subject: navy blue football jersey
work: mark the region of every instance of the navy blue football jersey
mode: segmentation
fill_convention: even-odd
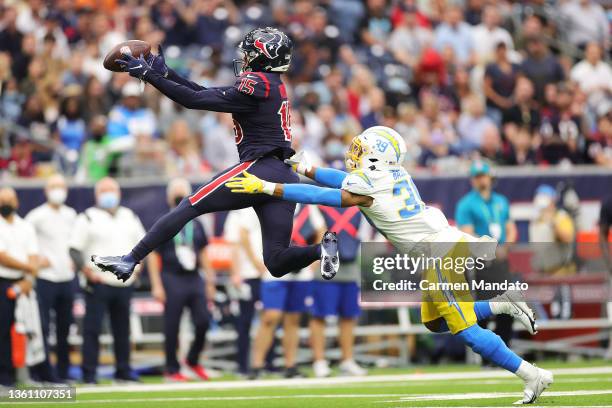
[[[152,70],[148,71],[145,79],[168,97],[187,108],[232,113],[235,129],[236,142],[241,162],[250,161],[272,154],[284,159],[295,153],[291,147],[290,108],[285,87],[278,73],[246,72],[239,77],[233,86],[206,88],[184,78],[169,69],[167,78]]]
[[[285,86],[278,73],[248,72],[241,75],[234,84],[234,88],[239,92],[257,101],[257,110],[250,112],[233,113],[235,139],[241,161],[246,161],[261,157],[272,152],[283,158],[289,158],[294,152],[291,147],[290,108]]]

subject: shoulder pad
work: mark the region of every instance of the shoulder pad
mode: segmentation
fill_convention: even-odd
[[[369,176],[361,170],[355,170],[348,175],[344,180],[341,188],[352,193],[363,195],[371,194],[374,190],[374,186]]]
[[[234,86],[239,92],[258,98],[268,98],[270,94],[270,82],[268,78],[264,73],[258,72],[245,72],[237,80]]]

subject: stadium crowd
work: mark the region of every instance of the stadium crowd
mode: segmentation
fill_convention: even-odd
[[[612,167],[612,69],[610,65],[610,11],[594,0],[535,1],[439,0],[311,0],[257,2],[249,0],[165,0],[159,1],[5,0],[0,9],[0,172],[19,177],[42,177],[58,170],[78,180],[98,180],[105,176],[197,176],[208,170],[219,170],[236,161],[232,123],[230,115],[185,110],[148,86],[143,90],[125,74],[105,71],[101,60],[112,47],[125,39],[142,39],[154,45],[163,44],[168,64],[196,82],[211,86],[233,83],[232,59],[236,57],[235,45],[246,31],[257,26],[276,26],[286,31],[294,41],[292,67],[288,74],[292,105],[292,131],[295,147],[311,150],[326,161],[341,157],[348,141],[363,128],[378,124],[396,128],[409,144],[409,165],[443,171],[480,155],[499,165],[595,164]]]

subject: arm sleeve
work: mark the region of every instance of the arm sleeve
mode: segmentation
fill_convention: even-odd
[[[337,188],[341,188],[344,180],[347,176],[349,174],[343,171],[331,168],[316,168],[314,176],[315,181],[328,187]]]
[[[466,201],[462,200],[458,203],[455,213],[455,220],[456,224],[460,227],[462,226],[473,225],[473,221],[471,216],[469,212],[469,207]]]
[[[256,112],[257,108],[257,100],[247,95],[240,92],[233,87],[207,88],[198,91],[191,89],[187,86],[175,82],[166,78],[154,71],[151,70],[147,72],[145,79],[162,93],[174,101],[189,109],[199,109],[219,112],[238,113]]]
[[[194,91],[198,91],[205,90],[206,88],[194,82],[189,80],[186,78],[181,76],[172,69],[168,68],[168,72],[167,79],[168,79],[178,84],[184,85]]]
[[[318,204],[336,207],[341,207],[341,190],[305,184],[283,184],[283,199],[289,201],[308,204]]]

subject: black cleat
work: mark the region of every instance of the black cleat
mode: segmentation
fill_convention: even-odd
[[[328,231],[323,236],[321,244],[321,258],[320,269],[322,277],[326,280],[330,280],[335,276],[339,269],[339,265],[338,242],[336,233]]]
[[[100,270],[110,272],[115,275],[117,279],[126,282],[132,275],[136,266],[139,263],[125,260],[123,256],[100,256],[92,255],[91,260]]]

